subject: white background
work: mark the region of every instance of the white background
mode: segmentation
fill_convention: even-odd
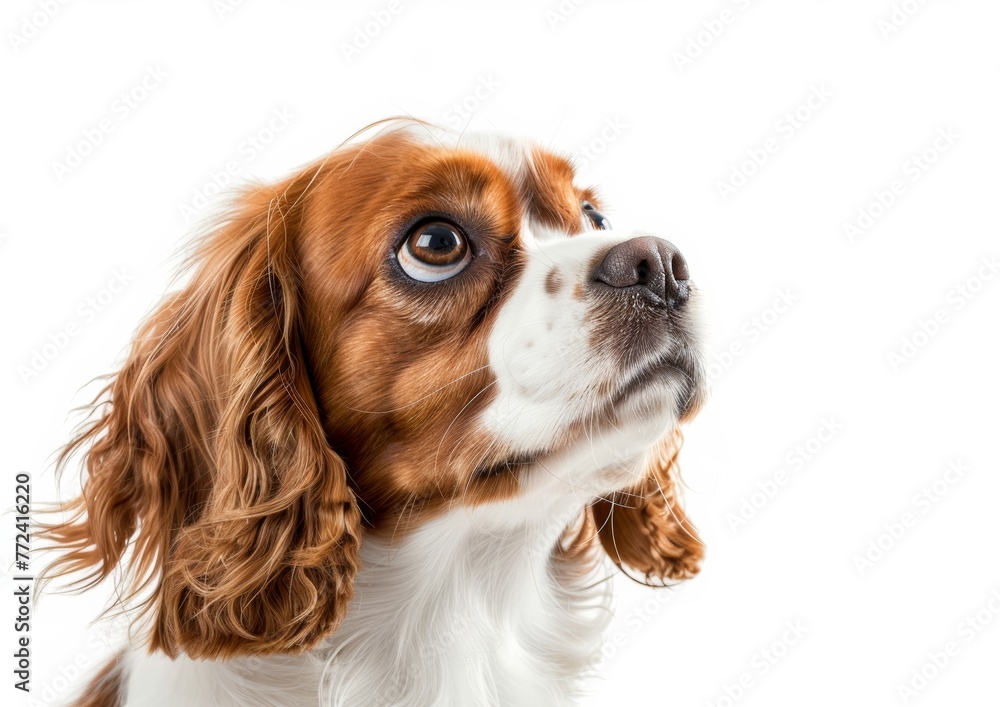
[[[35,501],[55,499],[51,454],[70,436],[71,408],[89,401],[92,377],[113,369],[136,327],[167,287],[192,226],[182,213],[228,164],[243,178],[273,179],[324,153],[369,121],[404,113],[452,126],[520,133],[578,157],[581,181],[600,185],[616,228],[653,231],[679,244],[704,295],[714,379],[709,405],[689,428],[683,461],[688,507],[709,548],[702,576],[670,594],[620,582],[615,635],[589,705],[1000,705],[1000,632],[1000,591],[997,429],[1000,277],[981,264],[1000,253],[997,212],[1000,105],[1000,5],[991,1],[898,3],[889,0],[636,3],[505,2],[490,11],[469,3],[402,0],[373,38],[362,36],[373,11],[387,13],[388,2],[365,2],[343,11],[265,2],[69,3],[4,2],[0,118],[0,285],[3,289],[2,403],[4,507],[12,503],[15,471],[32,473]],[[99,590],[80,597],[48,597],[33,609],[33,696],[40,705],[80,684],[74,662],[98,661],[122,627],[88,626],[108,595]],[[11,687],[13,586],[8,576],[1,587],[3,704],[27,704]],[[953,641],[958,653],[907,701],[899,693],[929,661]],[[5,515],[1,565],[12,567],[13,519]],[[753,494],[776,474],[787,481],[769,497]],[[89,153],[67,174],[57,167],[73,150]],[[914,520],[896,539],[886,534],[905,512]],[[944,481],[950,460],[969,468],[952,483]],[[94,147],[84,143],[103,120],[111,128]],[[126,111],[119,95],[133,91],[146,97]],[[719,184],[735,178],[746,180],[724,199]],[[937,483],[934,503],[914,498]],[[269,143],[258,151],[244,143],[252,135]],[[790,621],[807,631],[799,640],[786,630]],[[927,324],[939,309],[947,319],[935,329]],[[979,632],[961,626],[979,611]],[[836,434],[813,437],[831,419]],[[107,289],[118,272],[128,285]],[[771,308],[782,292],[794,303]],[[345,55],[346,43],[368,44]]]

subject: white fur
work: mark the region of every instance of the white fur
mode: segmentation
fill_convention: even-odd
[[[323,647],[302,656],[282,656],[210,662],[133,651],[128,658],[127,706],[228,707],[294,705],[426,707],[487,707],[492,705],[571,706],[581,679],[595,663],[609,614],[611,566],[602,558],[593,571],[577,577],[552,557],[562,533],[577,522],[585,505],[597,495],[624,484],[622,462],[626,461],[628,479],[641,468],[642,455],[627,461],[612,449],[617,440],[605,434],[545,459],[545,468],[529,469],[523,497],[473,508],[456,507],[398,542],[368,537],[362,545],[362,569],[355,581],[355,596],[344,622]]]
[[[530,453],[550,446],[570,424],[589,419],[595,406],[594,391],[601,382],[625,380],[651,362],[659,352],[647,352],[646,359],[636,356],[625,369],[618,361],[602,358],[593,351],[588,339],[594,332],[589,316],[590,297],[575,298],[574,287],[587,284],[594,254],[634,237],[610,231],[593,231],[570,238],[525,223],[521,232],[521,242],[529,257],[513,294],[501,311],[490,337],[490,364],[497,378],[497,394],[483,416],[485,426],[509,448]],[[654,412],[634,421],[653,435],[639,435],[633,444],[631,429],[619,441],[625,445],[619,450],[623,458],[635,455],[657,439],[673,422],[674,392],[668,389],[659,391],[664,399]],[[545,291],[545,280],[553,269],[562,284],[554,296]]]

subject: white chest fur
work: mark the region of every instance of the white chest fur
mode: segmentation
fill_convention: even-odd
[[[344,622],[323,646],[305,655],[242,659],[228,662],[210,662],[135,653],[128,656],[128,705],[287,705],[483,707],[490,705],[570,705],[579,681],[599,650],[601,636],[609,617],[610,583],[597,581],[609,574],[606,562],[567,561],[551,551],[580,508],[568,504],[562,509],[547,509],[543,520],[512,524],[503,506],[474,509],[458,507],[393,544],[368,537],[363,544],[363,566],[355,584],[355,597]]]

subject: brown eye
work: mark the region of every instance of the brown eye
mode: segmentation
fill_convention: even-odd
[[[446,222],[434,221],[419,225],[402,245],[397,255],[398,262],[406,274],[420,282],[437,282],[455,276],[468,265],[472,258],[468,241],[458,228]]]
[[[582,207],[585,214],[597,230],[610,230],[611,226],[610,222],[604,215],[597,211],[593,204],[588,201],[583,201]]]

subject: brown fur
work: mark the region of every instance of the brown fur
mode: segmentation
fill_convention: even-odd
[[[310,646],[340,622],[357,568],[360,518],[342,460],[326,442],[302,350],[301,301],[285,200],[266,201],[252,193],[220,232],[207,241],[197,257],[199,268],[188,288],[169,298],[139,331],[127,361],[108,387],[105,414],[69,447],[68,453],[88,443],[83,494],[66,505],[73,519],[49,530],[49,537],[68,551],[55,565],[60,571],[90,570],[84,581],[92,583],[107,577],[132,542],[128,563],[136,591],[148,582],[155,584],[150,604],[156,608],[151,647],[173,655],[182,650],[193,657],[218,658],[239,654],[296,651]]]
[[[110,660],[91,680],[78,699],[73,702],[73,707],[120,707],[124,702],[124,680],[121,653]]]
[[[582,232],[585,228],[580,207],[583,201],[589,201],[598,206],[597,194],[591,189],[581,189],[574,186],[573,181],[574,172],[571,163],[562,157],[540,149],[532,151],[531,167],[524,185],[525,198],[533,216],[543,224],[552,228],[560,229],[572,235]]]
[[[646,478],[640,485],[613,495],[611,499],[595,501],[591,508],[601,544],[616,565],[641,572],[643,582],[687,579],[698,573],[703,555],[703,546],[694,527],[687,518],[679,502],[677,488],[677,457],[680,447],[680,435],[676,434],[661,441],[656,450]]]

